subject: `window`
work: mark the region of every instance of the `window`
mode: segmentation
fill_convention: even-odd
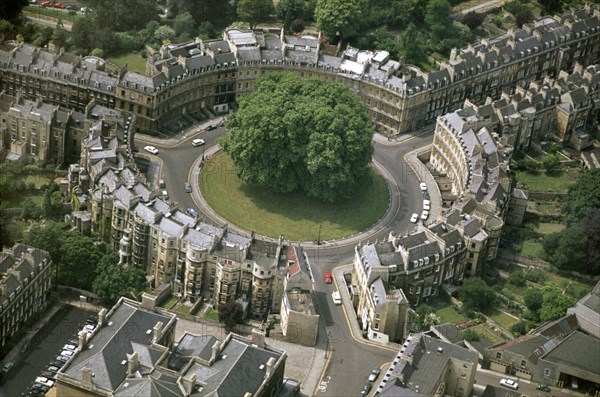
[[[502,359],[502,352],[497,352],[496,355],[496,359]]]
[[[521,367],[525,367],[526,365],[526,360],[521,360],[521,365],[520,363]]]
[[[550,369],[545,369],[544,372],[544,376],[549,377],[551,373]]]

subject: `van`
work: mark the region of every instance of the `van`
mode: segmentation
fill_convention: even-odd
[[[162,195],[164,200],[168,200],[169,198],[168,192],[166,190],[162,190]]]
[[[165,179],[161,178],[159,180],[159,188],[165,188],[166,185],[164,180]]]
[[[339,292],[337,291],[333,291],[332,294],[332,299],[335,305],[341,305],[341,297]]]

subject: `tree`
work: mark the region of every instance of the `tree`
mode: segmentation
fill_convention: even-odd
[[[480,336],[476,331],[471,328],[469,328],[462,331],[462,335],[465,341],[478,341],[480,340]]]
[[[400,35],[400,46],[401,44],[400,56],[406,63],[418,65],[422,63],[426,58],[425,50],[423,45],[423,41],[421,35],[414,24],[410,23],[404,32]]]
[[[482,278],[474,277],[466,280],[463,285],[458,288],[458,292],[461,300],[466,310],[476,310],[481,311],[492,307],[496,304],[497,298],[495,290],[484,282]]]
[[[579,223],[588,213],[590,209],[600,208],[600,169],[594,169],[583,173],[574,184],[569,187],[566,197],[563,198],[561,204],[561,212],[566,214],[567,225],[573,225]]]
[[[524,320],[522,320],[515,323],[510,327],[510,331],[516,336],[518,336],[525,335],[529,330],[529,326],[530,328],[529,322]]]
[[[87,0],[86,4],[92,8],[92,13],[87,17],[91,20],[94,29],[106,28],[114,32],[122,32],[142,29],[150,20],[159,20],[158,11],[154,0],[129,0],[125,1],[103,0]]]
[[[104,56],[104,51],[100,48],[95,48],[91,51],[90,55],[93,56],[100,58],[103,58]]]
[[[60,48],[66,48],[68,45],[69,36],[69,32],[65,29],[63,25],[62,20],[59,19],[52,35],[52,40],[54,44]]]
[[[243,308],[240,302],[234,301],[230,301],[225,303],[217,305],[217,307],[219,322],[224,322],[226,330],[230,331],[238,324],[242,322],[244,317]]]
[[[526,279],[524,274],[523,271],[518,270],[513,272],[509,275],[508,282],[513,285],[520,287],[522,287],[526,285]]]
[[[283,22],[284,29],[287,31],[291,29],[292,22],[295,20],[302,20],[305,10],[304,11],[305,4],[305,0],[281,0],[278,4],[275,11],[280,20]]]
[[[449,17],[452,8],[448,1],[449,0],[430,0],[426,6],[425,17],[425,22],[431,31],[434,42],[438,42],[445,36],[444,33],[447,32],[451,24]]]
[[[175,18],[173,26],[176,35],[183,38],[185,37],[190,38],[195,34],[196,24],[190,12],[186,12],[181,14],[180,14]],[[178,40],[182,42],[187,40]]]
[[[479,27],[483,23],[485,19],[485,15],[483,13],[479,13],[477,12],[473,11],[468,13],[463,16],[461,22],[467,26],[469,27],[469,29],[473,30]]]
[[[235,14],[234,1],[212,0],[193,1],[187,0],[169,0],[169,11],[176,15],[186,12],[190,13],[196,22],[209,21],[219,26],[225,26],[232,21]]]
[[[0,19],[11,20],[19,16],[23,8],[28,5],[28,0],[3,0],[0,4]]]
[[[164,25],[162,25],[155,31],[154,36],[157,40],[163,43],[167,41],[171,41],[175,36],[175,30],[172,28],[168,26]]]
[[[584,230],[578,225],[567,228],[559,232],[548,235],[544,238],[543,244],[544,248],[548,248],[547,254],[549,261],[562,270],[586,272],[587,264],[587,250],[588,245],[587,236]]]
[[[214,38],[216,38],[217,34],[214,26],[211,22],[207,21],[200,23],[198,30],[198,36],[204,40]]]
[[[228,117],[227,122],[228,134],[219,140],[223,149],[233,160],[238,176],[244,183],[269,189],[278,192],[304,192],[307,196],[330,202],[350,197],[359,189],[365,188],[370,182],[370,165],[373,149],[371,141],[373,132],[371,122],[366,108],[345,86],[319,79],[312,78],[304,80],[290,73],[270,73],[255,81],[253,93],[241,99],[239,110]]]
[[[543,303],[543,294],[541,290],[532,288],[528,288],[525,292],[524,297],[524,303],[527,308],[532,312],[536,313],[540,310]]]
[[[553,154],[552,154],[545,156],[541,164],[544,169],[548,172],[553,172],[559,169],[560,167],[560,162],[557,156]]]
[[[254,29],[258,23],[274,13],[273,0],[237,0],[237,14],[238,18],[249,23],[251,29]]]
[[[553,320],[561,317],[565,315],[568,308],[573,306],[576,302],[575,298],[567,294],[557,286],[554,284],[549,283],[542,288],[543,298],[543,303],[540,310],[540,320],[544,322]]]
[[[315,11],[315,15],[317,27],[331,37],[337,37],[338,35],[344,38],[348,38],[354,36],[359,30],[364,15],[363,13],[367,7],[366,0],[317,0]]]
[[[144,290],[147,284],[144,271],[138,268],[131,266],[118,265],[119,257],[113,252],[109,252],[103,256],[98,264],[98,273],[93,283],[93,290],[105,304],[112,305],[117,302],[120,297],[125,296],[135,299],[139,299],[140,292]]]
[[[61,262],[62,258],[61,254],[62,238],[69,225],[63,222],[47,221],[44,221],[32,224],[24,231],[23,242],[28,245],[47,251],[55,264]]]
[[[90,238],[75,232],[71,232],[66,234],[62,240],[61,251],[61,260],[58,272],[57,283],[74,287],[91,290],[96,274],[96,268],[101,259],[109,250],[104,244],[97,244]]]
[[[587,215],[582,220],[580,224],[586,234],[588,242],[586,251],[587,255],[587,265],[585,272],[589,274],[596,275],[600,275],[600,208],[593,208],[588,210]]]
[[[297,34],[303,32],[305,28],[305,24],[303,20],[299,19],[295,19],[291,22],[290,27],[291,32]]]

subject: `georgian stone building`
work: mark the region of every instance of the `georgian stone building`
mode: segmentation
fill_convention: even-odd
[[[11,248],[0,252],[0,352],[4,351],[13,335],[17,334],[23,327],[47,306],[47,300],[51,290],[53,271],[52,261],[48,252],[22,244],[18,243]]]
[[[438,71],[426,73],[415,67],[391,59],[387,51],[362,51],[349,47],[338,58],[321,53],[319,36],[287,36],[279,29],[267,29],[253,32],[234,30],[225,31],[222,39],[192,42],[165,46],[148,56],[147,75],[129,72],[125,67],[112,76],[106,72],[103,60],[93,57],[79,57],[51,48],[47,51],[27,44],[5,42],[0,45],[0,89],[13,96],[21,87],[31,101],[39,96],[48,104],[59,105],[82,112],[92,98],[98,104],[132,113],[138,117],[136,129],[143,132],[151,132],[177,118],[209,108],[216,112],[225,112],[235,105],[236,98],[251,92],[254,79],[269,71],[290,71],[304,77],[318,77],[347,84],[369,108],[376,130],[387,135],[394,135],[414,130],[461,106],[466,98],[478,103],[489,97],[496,99],[504,92],[513,93],[521,86],[527,86],[530,81],[542,81],[546,76],[557,77],[558,71],[572,72],[577,62],[585,67],[600,60],[600,11],[597,4],[588,4],[577,11],[538,20],[519,29],[453,52],[449,60],[442,63]]]

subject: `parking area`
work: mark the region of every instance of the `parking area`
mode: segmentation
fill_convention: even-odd
[[[6,376],[3,383],[0,387],[0,397],[10,397],[26,395],[36,378],[48,368],[50,361],[54,360],[61,352],[63,345],[67,344],[70,339],[77,339],[77,331],[85,324],[85,320],[89,317],[95,317],[96,313],[71,306],[65,306],[54,315],[40,330],[29,344],[20,351],[14,366]]]

